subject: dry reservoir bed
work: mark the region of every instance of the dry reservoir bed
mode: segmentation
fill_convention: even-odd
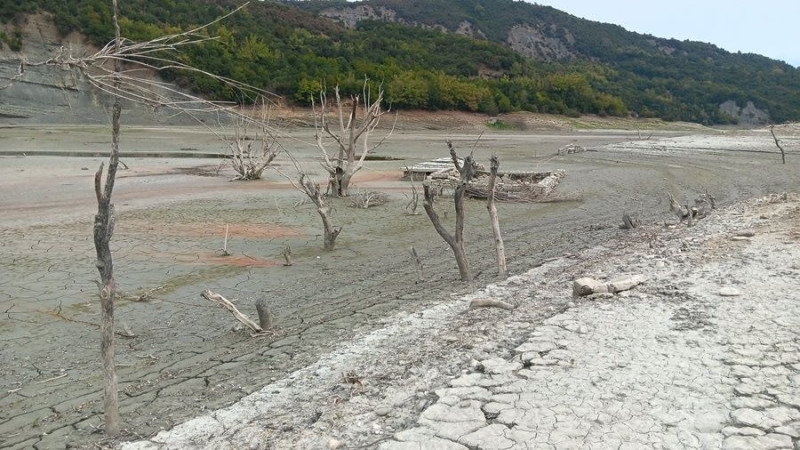
[[[695,136],[662,133],[644,141],[636,132],[593,131],[557,134],[487,133],[475,144],[478,133],[407,131],[396,133],[378,153],[398,160],[368,162],[356,178],[356,189],[387,192],[390,202],[367,210],[350,207],[347,199],[334,201],[334,223],[344,227],[334,252],[322,252],[321,225],[314,209],[278,172],[270,171],[261,182],[228,182],[232,172],[211,157],[222,150],[215,138],[199,129],[124,129],[122,161],[130,168],[120,172],[115,198],[118,225],[112,242],[119,290],[117,358],[119,366],[122,423],[127,438],[146,436],[209,410],[225,406],[296,369],[304,367],[357,334],[383,326],[387,317],[450,301],[452,294],[463,294],[495,280],[491,244],[491,231],[483,201],[468,201],[468,252],[477,277],[473,285],[461,284],[449,249],[434,231],[425,215],[406,214],[410,185],[400,180],[404,166],[447,155],[444,140],[450,138],[463,153],[472,150],[480,163],[496,152],[503,168],[541,171],[565,169],[567,174],[555,192],[566,202],[499,205],[511,273],[521,273],[542,261],[626,236],[617,226],[623,212],[642,212],[645,223],[675,220],[668,212],[667,191],[686,203],[707,190],[722,204],[796,188],[798,163],[791,150],[783,167],[768,131],[718,133]],[[3,366],[0,370],[0,444],[9,447],[63,448],[68,445],[85,446],[102,438],[101,375],[99,360],[99,311],[90,224],[95,207],[91,181],[98,166],[108,148],[108,131],[100,128],[17,128],[0,128],[0,335]],[[267,336],[251,337],[226,312],[198,295],[206,287],[235,301],[243,312],[254,316],[254,299],[266,296],[276,317],[276,330]],[[324,180],[309,130],[295,130],[284,144],[318,180]],[[425,280],[420,282],[408,249],[414,245],[424,262]],[[556,149],[571,142],[589,148],[587,152],[557,156]],[[452,206],[444,199],[436,206],[445,221],[453,221]],[[284,268],[280,252],[290,245],[295,265]],[[229,257],[219,255],[227,225]],[[279,158],[280,172],[292,175],[293,165]],[[171,158],[151,157],[160,152]]]

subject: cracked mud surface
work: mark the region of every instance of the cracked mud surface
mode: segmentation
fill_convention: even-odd
[[[750,200],[717,212],[692,228],[649,228],[578,254],[576,258],[562,258],[422,312],[398,320],[231,407],[194,420],[142,442],[127,445],[125,449],[190,448],[330,448],[336,441],[344,448],[415,449],[648,448],[799,449],[800,445],[800,303],[796,290],[800,272],[800,198],[788,201]],[[570,281],[576,276],[612,277],[624,273],[644,273],[649,281],[631,291],[573,299]],[[471,298],[501,299],[517,306],[514,311],[466,309]],[[362,384],[353,387],[329,374],[349,367],[362,376]],[[746,240],[732,239],[741,234],[754,235]]]
[[[615,229],[622,210],[644,209],[646,222],[669,220],[664,191],[689,199],[708,189],[723,204],[796,187],[796,161],[781,168],[772,156],[752,151],[771,151],[768,132],[723,137],[716,144],[665,152],[657,142],[605,148],[601,144],[629,141],[630,134],[523,135],[512,133],[482,137],[475,154],[479,160],[496,151],[505,167],[568,170],[559,191],[583,195],[583,201],[529,205],[500,205],[511,272],[524,274],[531,267],[551,260],[528,274],[497,284],[498,295],[517,284],[509,299],[519,307],[509,318],[494,310],[464,312],[463,302],[453,300],[493,281],[490,238],[483,202],[470,202],[470,255],[478,277],[472,286],[460,284],[449,251],[423,216],[403,215],[408,185],[399,180],[399,167],[444,154],[445,137],[470,147],[475,136],[401,132],[382,152],[407,160],[368,163],[358,188],[388,190],[392,202],[363,212],[337,203],[334,218],[345,225],[336,252],[322,253],[316,214],[277,174],[252,184],[228,183],[224,177],[207,177],[214,167],[206,160],[126,158],[131,172],[121,171],[117,201],[118,227],[113,240],[118,285],[124,294],[117,304],[118,327],[137,336],[117,339],[122,421],[127,439],[146,437],[210,410],[217,410],[199,429],[194,445],[234,442],[266,448],[317,448],[324,439],[341,439],[344,444],[417,448],[414,438],[435,435],[450,445],[489,449],[478,440],[524,432],[533,420],[551,428],[533,431],[548,440],[611,435],[626,415],[640,417],[640,410],[624,410],[625,397],[649,401],[668,390],[633,389],[648,383],[624,380],[624,373],[649,363],[640,359],[663,344],[667,350],[692,348],[688,336],[704,337],[722,330],[721,313],[744,319],[751,310],[721,310],[718,296],[695,285],[670,284],[668,302],[645,298],[573,301],[562,293],[564,285],[589,264],[608,262],[598,245],[630,245],[631,234]],[[101,158],[27,157],[2,157],[0,240],[3,253],[0,296],[3,368],[0,374],[0,442],[10,448],[88,446],[102,439],[96,291],[89,221],[94,210],[90,179]],[[745,363],[754,342],[774,350],[777,359],[792,341],[771,341],[775,332],[752,333],[732,332],[722,352],[690,361],[679,379],[656,379],[674,390],[715,372],[703,363],[721,355],[716,371],[742,370],[736,385],[721,384],[705,420],[710,429],[728,407],[740,411],[721,422],[729,432],[721,442],[732,445],[784,439],[794,422],[784,421],[792,392],[779,392],[774,382],[796,379],[772,366],[764,373]],[[265,294],[277,318],[276,332],[252,339],[224,312],[198,297],[204,287],[220,292],[253,316],[252,300]],[[637,324],[648,307],[657,312],[647,328],[649,348],[600,347],[623,341],[607,333],[626,331],[616,323]],[[537,412],[514,415],[525,403],[499,387],[507,376],[518,384],[539,383],[536,390],[554,389],[549,399],[531,398]],[[68,131],[41,146],[104,147],[101,133]],[[568,355],[591,347],[563,323],[584,320],[598,323],[584,332],[596,337],[595,359]],[[0,150],[41,144],[30,130],[4,129]],[[159,145],[203,149],[212,139],[188,133],[177,138],[168,132]],[[553,158],[556,148],[571,141],[597,147],[595,152]],[[428,277],[419,284],[407,250],[413,244],[422,255]],[[584,403],[560,407],[554,403],[559,393],[585,391]],[[605,423],[578,411],[597,409],[589,393],[611,409]],[[748,392],[749,403],[725,404],[727,389]],[[293,248],[295,267],[281,267],[279,251],[287,244]],[[220,409],[244,398],[247,420]],[[229,259],[218,256],[225,224],[230,224]],[[694,257],[696,253],[665,256],[665,273],[682,270],[670,258]],[[633,272],[643,263],[625,262],[607,273]],[[749,151],[726,151],[729,142],[749,141]],[[297,152],[313,167],[313,152],[298,143]],[[656,359],[648,374],[661,377],[663,361]],[[554,375],[575,370],[574,386]],[[527,359],[514,348],[536,350],[539,359]],[[152,132],[141,132],[129,145],[143,144]],[[342,383],[342,374],[352,371],[359,382]],[[738,260],[720,256],[716,264],[734,264]],[[551,262],[566,252],[580,256]],[[595,381],[589,373],[612,373]],[[695,418],[678,417],[675,427]],[[681,411],[679,403],[663,413]]]

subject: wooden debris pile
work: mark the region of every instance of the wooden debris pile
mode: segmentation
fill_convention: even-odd
[[[578,144],[570,143],[559,148],[557,152],[558,155],[564,155],[585,152],[586,148]]]
[[[496,198],[500,201],[529,201],[543,198],[549,195],[556,187],[566,172],[562,169],[550,172],[519,172],[498,174],[498,179],[496,185]],[[488,197],[489,191],[488,184],[489,178],[488,173],[479,172],[467,188],[466,192],[469,197],[483,199]]]

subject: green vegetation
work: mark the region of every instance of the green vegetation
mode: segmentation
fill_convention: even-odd
[[[208,30],[219,39],[188,49],[179,56],[183,62],[278,93],[297,103],[306,105],[322,89],[339,85],[345,94],[360,92],[365,77],[386,89],[385,100],[395,108],[454,109],[495,114],[518,110],[574,115],[585,113],[620,116],[632,111],[642,116],[714,124],[734,121],[719,111],[719,104],[730,99],[744,105],[748,100],[769,111],[773,121],[800,120],[800,71],[788,65],[756,55],[731,54],[708,44],[660,39],[625,31],[622,27],[583,20],[550,8],[511,0],[433,0],[423,1],[373,0],[367,3],[394,9],[405,21],[456,30],[461,22],[468,21],[487,38],[475,39],[435,30],[376,21],[362,22],[352,31],[316,14],[324,7],[349,7],[355,4],[342,1],[253,2],[244,10]],[[124,0],[120,2],[123,34],[136,41],[210,22],[239,5],[237,0]],[[26,14],[44,10],[52,14],[60,32],[81,31],[94,43],[102,46],[112,38],[109,0],[0,0],[0,21],[18,24]],[[544,62],[526,59],[503,44],[510,28],[518,24],[537,25],[554,24],[538,28],[545,36],[562,40],[574,57],[562,61]],[[206,78],[174,73],[170,76],[181,85],[215,99],[240,100],[222,86]],[[22,43],[4,34],[0,39],[16,51]]]

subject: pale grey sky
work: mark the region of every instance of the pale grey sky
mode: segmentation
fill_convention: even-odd
[[[659,37],[706,42],[732,52],[755,53],[784,61],[796,67],[800,65],[800,0],[669,0],[524,0],[553,7],[576,16],[595,21],[618,24],[630,31],[634,31]]]

